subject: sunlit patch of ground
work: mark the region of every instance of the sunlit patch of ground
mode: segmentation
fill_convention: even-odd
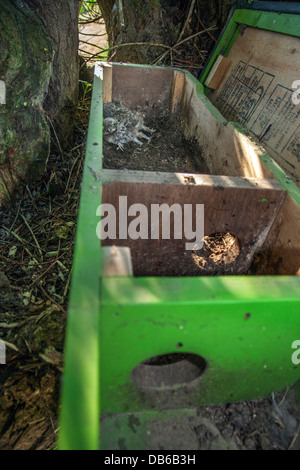
[[[89,57],[90,59],[88,63],[96,59],[96,55],[101,54],[102,50],[108,49],[108,43],[105,25],[102,19],[97,22],[90,23],[84,24],[79,24],[79,39],[80,43],[79,48],[79,53],[85,57]],[[104,60],[104,55],[100,59]]]

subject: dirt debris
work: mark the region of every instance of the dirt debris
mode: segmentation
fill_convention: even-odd
[[[63,355],[67,305],[72,269],[72,261],[78,211],[83,160],[84,159],[91,93],[91,87],[86,85],[81,95],[75,129],[74,140],[63,153],[57,141],[53,138],[53,148],[46,167],[45,175],[38,180],[26,185],[21,193],[16,195],[10,206],[0,209],[0,338],[6,345],[6,365],[0,365],[0,449],[51,449],[56,446],[60,383],[63,366]]]

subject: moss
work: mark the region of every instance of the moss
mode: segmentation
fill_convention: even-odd
[[[7,168],[15,176],[25,176],[29,166],[33,166],[36,161],[44,160],[48,157],[50,140],[48,126],[45,120],[43,108],[43,102],[48,89],[54,55],[53,45],[46,33],[42,24],[25,4],[17,9],[11,1],[3,0],[1,5],[0,28],[0,42],[3,46],[0,53],[0,77],[5,82],[7,93],[6,105],[1,106],[0,119],[0,166]]]

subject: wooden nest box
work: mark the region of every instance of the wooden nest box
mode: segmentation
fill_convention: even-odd
[[[78,441],[86,448],[99,446],[99,417],[101,413],[101,449],[118,449],[121,441],[128,449],[151,448],[151,438],[163,410],[171,418],[199,406],[262,397],[296,383],[300,376],[300,366],[295,349],[300,341],[300,105],[299,101],[300,27],[299,5],[286,3],[286,11],[276,12],[276,2],[256,2],[232,10],[226,26],[199,81],[189,73],[169,68],[98,62],[96,68],[75,250],[67,332],[65,373],[61,417],[61,447],[74,447]],[[141,146],[132,140],[123,145],[117,133],[114,144],[106,140],[108,103],[115,103],[124,118],[122,132],[129,129],[126,114],[149,130]],[[112,206],[111,221],[117,221],[115,231],[99,240],[99,222],[107,216]],[[164,204],[171,235],[162,238],[163,216],[152,222],[152,209]],[[192,246],[192,234],[201,236],[203,244]],[[198,224],[197,212],[191,210],[198,205],[203,224]],[[272,4],[267,12],[261,5]]]

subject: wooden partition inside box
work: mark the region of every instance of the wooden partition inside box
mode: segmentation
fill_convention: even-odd
[[[130,247],[131,252],[134,276],[169,276],[208,275],[209,271],[207,267],[199,268],[197,261],[197,252],[186,248],[187,243],[193,245],[190,238],[185,237],[185,228],[182,222],[188,204],[193,207],[192,227],[188,224],[188,230],[196,226],[196,204],[204,204],[204,235],[211,235],[222,232],[229,232],[238,239],[240,246],[240,255],[228,265],[228,274],[246,274],[250,267],[254,254],[260,250],[287,194],[275,180],[262,179],[200,175],[126,171],[106,170],[102,196],[103,202],[112,204],[116,208],[117,220],[134,204],[142,204],[147,210],[147,233],[135,241],[128,236],[125,240],[120,238],[117,231],[117,242],[113,240],[103,240],[102,245],[114,245]],[[158,223],[160,228],[160,236],[162,236],[162,225],[171,223],[170,239],[152,239],[151,228]],[[151,215],[151,207],[155,205],[167,204],[172,211],[168,212],[164,222]],[[178,216],[182,235],[183,239],[174,239],[174,220]],[[120,196],[127,196],[126,207],[118,201]],[[135,217],[127,217],[128,228]],[[202,217],[202,213],[198,213],[198,222]],[[138,227],[139,232],[144,227]]]
[[[108,64],[103,66],[104,74],[104,101],[118,101],[133,110],[141,110],[144,115],[171,118],[179,113],[184,137],[197,140],[201,154],[210,170],[210,175],[188,175],[167,173],[103,170],[103,188],[102,203],[112,203],[118,209],[118,196],[128,196],[128,206],[137,203],[144,204],[150,212],[150,205],[166,203],[170,206],[179,202],[183,210],[184,204],[205,204],[204,235],[229,231],[239,239],[241,246],[239,261],[231,274],[241,274],[247,272],[255,255],[259,252],[262,261],[258,272],[265,274],[296,274],[300,266],[300,240],[298,235],[300,223],[300,207],[279,182],[261,157],[265,152],[261,147],[223,117],[203,94],[198,82],[190,75],[169,69],[140,67],[116,64]],[[151,240],[150,233],[147,240],[104,240],[103,245],[129,246],[133,257],[133,271],[135,275],[191,275],[204,274],[191,267],[187,270],[185,261],[193,255],[184,248],[186,240]],[[140,93],[136,93],[138,84]]]

